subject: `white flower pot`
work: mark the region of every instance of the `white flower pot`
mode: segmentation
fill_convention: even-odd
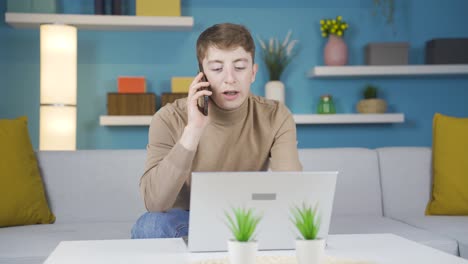
[[[296,239],[296,257],[299,264],[323,264],[325,255],[324,251],[325,247],[325,240],[320,238],[313,240],[302,240]]]
[[[228,243],[229,263],[232,264],[255,264],[255,260],[258,247],[258,242],[254,241],[248,242],[241,242],[233,240],[229,240]]]
[[[266,83],[265,88],[265,97],[268,99],[276,100],[281,102],[284,103],[285,101],[285,88],[284,84],[280,81],[270,81]]]

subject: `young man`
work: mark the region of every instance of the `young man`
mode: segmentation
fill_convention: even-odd
[[[226,23],[214,25],[202,32],[197,41],[197,57],[204,70],[195,77],[189,89],[188,97],[162,107],[154,116],[149,129],[149,143],[147,147],[147,158],[145,172],[140,181],[140,189],[148,212],[141,216],[132,229],[132,238],[153,238],[186,236],[188,232],[188,224],[191,172],[196,171],[264,171],[270,168],[274,171],[298,171],[303,170],[298,158],[295,123],[289,110],[281,103],[250,94],[250,85],[254,82],[258,67],[254,62],[255,46],[251,34],[244,26]],[[203,115],[199,109],[197,101],[205,95],[209,96],[208,116]],[[211,86],[211,91],[202,89]],[[204,75],[209,82],[202,81]]]

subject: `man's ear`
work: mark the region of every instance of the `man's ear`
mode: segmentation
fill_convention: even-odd
[[[258,64],[253,64],[252,73],[251,83],[253,83],[255,80],[258,69]]]

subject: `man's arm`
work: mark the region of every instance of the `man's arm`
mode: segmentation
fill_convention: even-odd
[[[295,122],[291,114],[288,109],[284,106],[280,106],[279,114],[281,115],[279,128],[276,133],[272,147],[270,151],[270,166],[271,170],[276,171],[302,171],[302,166],[299,160],[297,147],[296,126]]]
[[[147,146],[147,157],[145,167],[145,172],[140,181],[140,190],[148,211],[165,211],[172,208],[181,189],[190,174],[191,165],[196,151],[191,151],[187,149],[182,145],[174,140],[174,134],[161,117],[159,112],[152,119],[149,131],[149,142]]]
[[[197,91],[202,87],[209,85],[207,82],[199,82],[203,74],[199,74],[194,79],[189,89],[189,94],[187,100],[187,124],[183,129],[182,135],[178,139],[180,128],[176,126],[181,122],[165,108],[161,109],[152,119],[149,131],[149,142],[147,146],[147,158],[145,168],[145,172],[140,181],[140,190],[144,199],[145,205],[148,211],[165,211],[172,208],[185,182],[188,181],[192,166],[193,159],[201,136],[209,120],[198,111],[197,101],[200,96],[207,95],[211,95],[211,92],[205,90]]]

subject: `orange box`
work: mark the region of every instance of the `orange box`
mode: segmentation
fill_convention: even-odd
[[[118,77],[118,93],[145,93],[146,91],[146,84],[145,77]]]

